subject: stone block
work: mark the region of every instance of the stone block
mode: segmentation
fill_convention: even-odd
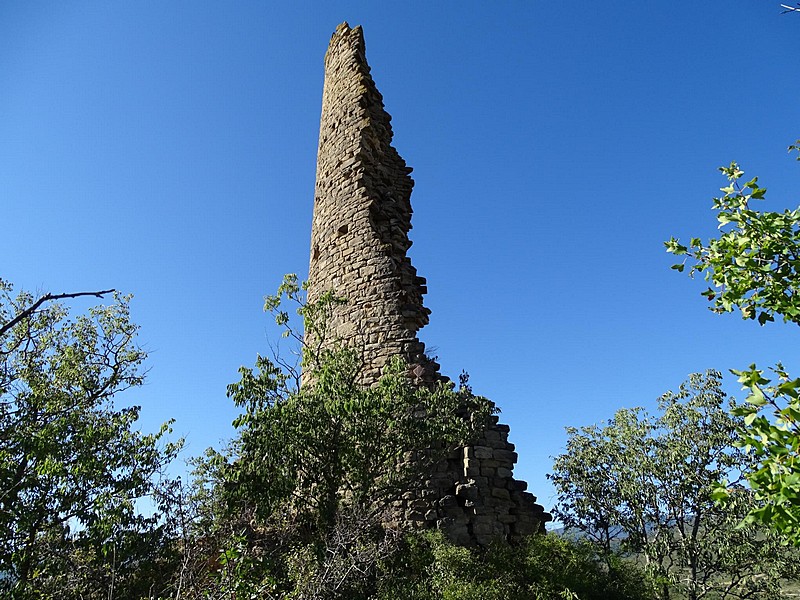
[[[504,436],[500,432],[495,429],[488,429],[483,432],[482,436],[484,440],[489,441],[501,441],[505,442]]]
[[[506,460],[511,461],[512,464],[516,464],[518,458],[518,454],[510,450],[496,449],[493,451],[493,455],[496,459],[501,460]]]
[[[493,448],[497,450],[509,450],[508,445],[509,445],[506,441],[499,439],[494,440],[485,440],[484,444]]]
[[[490,459],[494,457],[495,450],[493,448],[486,446],[476,446],[473,448],[474,452],[475,458],[480,459]]]
[[[517,522],[517,516],[509,514],[501,514],[497,515],[497,519],[500,523],[509,524]]]
[[[472,528],[473,533],[477,535],[487,535],[491,536],[494,532],[493,521],[490,519],[480,519],[482,520],[477,520],[473,523]]]
[[[490,495],[483,498],[483,505],[491,508],[493,512],[497,512],[498,510],[502,510],[507,503],[508,505],[508,500],[503,500]]]
[[[490,494],[494,497],[502,499],[510,499],[510,495],[508,490],[500,488],[493,488]]]
[[[527,482],[519,480],[514,480],[509,483],[509,489],[513,491],[525,491],[528,485]]]

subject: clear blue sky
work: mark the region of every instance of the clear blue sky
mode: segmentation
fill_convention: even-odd
[[[429,283],[430,325],[420,332],[450,376],[467,369],[476,391],[497,401],[521,456],[516,472],[549,509],[553,492],[544,475],[565,443],[564,427],[597,423],[622,406],[653,406],[660,393],[677,387],[689,372],[783,362],[797,373],[799,332],[787,325],[759,326],[706,311],[702,284],[672,272],[661,242],[671,236],[710,236],[716,231],[710,200],[724,182],[715,167],[735,159],[768,188],[766,208],[800,205],[800,168],[785,150],[800,134],[800,14],[780,15],[779,1],[752,0],[602,3],[579,0],[568,2],[136,2],[2,2],[0,13],[0,276],[28,290],[79,291],[114,287],[134,294],[133,314],[150,355],[147,386],[121,395],[118,402],[142,404],[144,430],[172,417],[188,443],[187,458],[231,436],[234,410],[224,393],[226,386],[279,336],[261,310],[263,295],[274,291],[284,272],[306,273],[325,50],[337,23],[363,24],[373,76],[394,119],[395,146],[415,171],[412,261]]]

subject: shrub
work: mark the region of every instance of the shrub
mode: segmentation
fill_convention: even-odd
[[[591,545],[553,534],[531,536],[518,546],[499,544],[486,549],[471,549],[451,545],[439,532],[409,535],[402,547],[385,566],[379,582],[379,600],[402,598],[410,600],[467,600],[477,598],[488,600],[514,598],[521,600],[534,600],[558,598],[577,598],[581,600],[638,600],[652,597],[652,588],[642,570],[633,562],[615,558],[610,567],[598,559]]]

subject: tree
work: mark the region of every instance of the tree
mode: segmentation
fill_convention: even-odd
[[[14,296],[11,284],[0,280],[0,574],[0,589],[15,598],[42,597],[111,597],[146,577],[145,556],[151,555],[157,538],[163,540],[156,516],[146,517],[136,513],[134,502],[154,492],[154,478],[176,454],[180,445],[164,442],[170,426],[166,424],[155,434],[145,435],[134,429],[140,407],[114,408],[113,397],[122,390],[142,384],[141,366],[146,354],[134,344],[137,328],[130,320],[128,298],[115,294],[113,302],[70,320],[67,308],[53,300],[108,292],[40,296],[38,300],[26,292]]]
[[[780,316],[785,321],[800,326],[800,208],[778,212],[753,210],[751,200],[764,200],[766,189],[759,187],[757,177],[741,185],[744,172],[735,162],[720,169],[728,178],[728,186],[721,188],[725,195],[713,201],[722,235],[705,243],[694,237],[687,247],[674,238],[665,243],[668,251],[685,259],[672,267],[681,272],[689,262],[689,274],[702,273],[712,286],[702,293],[712,304],[711,309],[718,313],[740,310],[743,318],[757,320],[762,326]],[[800,383],[789,376],[781,364],[774,369],[778,380],[774,385],[754,364],[748,369],[734,372],[749,394],[744,405],[736,410],[744,418],[738,443],[751,452],[756,462],[747,479],[761,505],[750,513],[748,520],[766,525],[782,533],[786,539],[800,547],[800,461],[796,460],[800,439]],[[800,152],[800,140],[788,150]]]
[[[753,505],[752,495],[741,485],[731,484],[732,503],[723,508],[713,501],[717,481],[747,467],[748,457],[744,450],[733,445],[742,420],[725,410],[733,406],[721,389],[721,375],[714,371],[692,375],[677,393],[668,392],[659,399],[659,415],[651,415],[642,409],[621,409],[607,425],[568,429],[567,451],[556,458],[551,476],[560,498],[553,514],[568,528],[578,530],[597,545],[601,553],[610,561],[618,551],[640,554],[648,571],[658,584],[658,598],[666,599],[676,592],[692,600],[703,598],[765,598],[778,592],[780,579],[796,576],[796,558],[787,554],[775,537],[763,535],[752,526],[737,528],[740,519]]]
[[[394,360],[374,387],[360,384],[361,353],[336,341],[327,327],[332,308],[346,301],[326,293],[317,302],[307,303],[295,276],[287,275],[276,296],[268,296],[265,305],[288,336],[302,342],[303,386],[299,386],[299,369],[259,356],[255,368],[240,368],[241,380],[229,386],[228,394],[243,411],[234,424],[240,432],[226,453],[210,452],[200,471],[213,492],[208,498],[222,518],[215,525],[227,529],[228,549],[223,555],[226,572],[243,572],[250,580],[248,594],[292,593],[301,598],[364,598],[375,582],[377,564],[393,547],[391,533],[383,527],[400,492],[408,490],[410,483],[431,473],[439,460],[469,440],[494,410],[487,400],[474,396],[465,384],[457,391],[452,383],[439,383],[429,388],[412,384],[403,361]],[[294,301],[304,325],[304,335],[295,333],[288,312],[281,307]],[[242,585],[242,577],[229,579],[226,585]]]

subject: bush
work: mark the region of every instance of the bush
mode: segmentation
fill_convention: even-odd
[[[409,535],[403,546],[385,566],[379,582],[379,600],[402,598],[410,600],[467,600],[478,598],[488,600],[514,598],[521,600],[534,600],[558,598],[577,598],[581,600],[638,600],[652,597],[652,589],[645,575],[635,563],[615,558],[610,567],[601,562],[590,545],[553,534],[532,536],[519,546],[497,545],[487,549],[472,549],[455,546],[446,541],[439,532]]]

